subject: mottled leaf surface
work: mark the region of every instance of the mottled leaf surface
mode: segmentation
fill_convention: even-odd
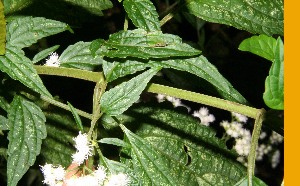
[[[148,31],[159,31],[160,29],[160,23],[158,18],[159,16],[154,5],[153,4],[150,0],[124,0],[123,3],[125,10],[126,11],[128,16],[136,27],[141,28]]]
[[[6,31],[6,23],[4,15],[4,8],[2,3],[0,0],[0,55],[4,55],[5,53],[5,47]]]
[[[233,26],[239,29],[246,30],[252,33],[257,33],[270,35],[277,34],[283,35],[283,24],[284,20],[283,11],[283,0],[236,0],[232,1],[226,0],[227,1],[219,0],[187,0],[187,11],[192,14],[205,20],[211,22],[219,23],[228,25]]]
[[[4,3],[4,8],[5,6],[4,10],[5,14],[11,14],[17,11],[19,11],[28,6],[32,3],[33,3],[34,0],[5,0],[3,1]]]
[[[0,131],[3,130],[9,130],[8,119],[5,117],[1,115],[0,116]]]
[[[9,142],[8,147],[8,157],[7,166],[8,186],[15,186],[22,177],[27,171],[34,163],[38,154],[39,154],[41,149],[42,139],[45,139],[47,135],[45,123],[46,119],[43,113],[39,107],[33,103],[26,100],[18,96],[15,96],[8,113],[9,130],[8,137]]]
[[[109,0],[63,0],[77,6],[83,7],[84,8],[90,12],[96,15],[100,15],[99,16],[103,15],[102,10],[108,9],[113,7],[113,5],[111,1]]]

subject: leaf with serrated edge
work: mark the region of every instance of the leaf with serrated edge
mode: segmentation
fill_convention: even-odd
[[[236,28],[246,30],[252,33],[257,33],[270,35],[277,34],[283,35],[283,23],[284,19],[283,14],[283,0],[258,0],[254,1],[236,0],[234,2],[228,1],[222,1],[200,0],[187,0],[187,8],[188,12],[207,21],[212,22],[224,24],[236,27]]]
[[[177,36],[169,34],[164,34],[160,31],[148,32],[142,29],[137,29],[135,30],[123,31],[110,35],[109,40],[104,43],[102,47],[102,55],[109,57],[117,57],[124,58],[129,56],[134,57],[145,59],[154,58],[163,58],[179,56],[193,56],[197,55],[202,52],[196,49],[195,49],[189,45],[182,42],[181,38]]]
[[[36,63],[45,58],[50,54],[59,48],[59,45],[56,45],[54,46],[41,51],[35,55],[32,61],[32,63]]]
[[[6,36],[7,43],[13,46],[20,48],[28,47],[37,42],[39,39],[52,35],[62,32],[66,30],[70,30],[71,31],[69,26],[66,24],[58,21],[47,19],[40,17],[19,17],[8,23],[7,28],[7,38]]]
[[[102,139],[97,142],[100,142],[101,143],[114,145],[127,148],[131,146],[130,145],[122,140],[121,140],[117,138],[102,138]]]
[[[113,7],[113,5],[111,1],[109,0],[65,0],[65,1],[75,5],[78,6],[82,7],[86,9],[90,12],[94,14],[99,16],[103,15],[102,10],[108,9]]]
[[[147,85],[147,84],[151,79],[159,70],[158,68],[153,68],[133,78],[132,79],[117,86],[104,93],[100,101],[101,111],[111,116],[117,115],[121,114],[126,110],[135,102],[138,100],[140,95]]]
[[[19,11],[27,7],[32,3],[33,3],[34,0],[5,0],[3,1],[5,6],[4,7],[5,9],[4,10],[6,15],[11,14],[15,12]]]
[[[103,58],[98,55],[94,56],[93,58],[92,53],[89,48],[91,44],[91,42],[84,42],[80,41],[66,48],[59,58],[62,67],[76,68],[93,71],[96,66],[97,66],[101,65],[103,60],[101,59]],[[96,52],[96,54],[99,54],[100,50],[99,52]]]
[[[268,60],[273,62],[275,58],[276,43],[276,39],[275,39],[272,37],[264,35],[260,35],[258,36],[253,36],[250,38],[244,40],[239,46],[239,50],[243,51],[247,51],[262,57]]]
[[[4,13],[4,8],[2,3],[0,0],[0,55],[4,55],[5,53],[5,46],[6,30],[6,23]]]
[[[275,58],[269,72],[269,76],[266,78],[265,85],[265,91],[263,95],[264,102],[265,102],[267,106],[273,109],[283,110],[284,108],[284,60],[283,43],[282,41],[279,37],[277,40]]]
[[[7,44],[6,52],[5,56],[0,56],[0,70],[8,74],[11,78],[19,81],[25,85],[26,86],[40,94],[50,97],[52,97],[50,93],[48,92],[33,66],[32,62],[25,56],[23,51],[22,50],[12,46],[8,45]]]
[[[123,3],[125,10],[126,11],[128,16],[136,27],[144,29],[148,31],[159,31],[160,29],[160,23],[158,18],[159,16],[154,5],[153,4],[150,0],[124,0]]]
[[[18,96],[15,96],[8,113],[8,118],[10,129],[8,135],[9,144],[8,145],[8,156],[7,167],[8,185],[12,186],[17,185],[18,182],[30,167],[35,163],[36,157],[40,152],[41,149],[42,139],[45,139],[47,135],[45,124],[46,119],[43,113],[39,107],[33,103],[26,100]]]
[[[184,113],[174,110],[172,103],[161,103],[160,107],[156,104],[152,104],[146,105],[143,103],[130,108],[125,114],[133,118],[122,122],[129,128],[134,128],[135,134],[142,138],[131,136],[131,138],[126,134],[132,146],[130,153],[131,158],[126,161],[132,166],[136,173],[144,183],[143,185],[150,185],[154,182],[159,180],[151,178],[158,172],[153,164],[159,163],[160,168],[171,174],[176,176],[176,185],[186,185],[187,182],[190,185],[233,185],[246,175],[246,168],[237,161],[234,152],[227,149],[225,141],[217,138],[214,129],[200,124],[198,120]],[[161,160],[153,159],[153,162],[149,162],[149,157],[155,156]]]

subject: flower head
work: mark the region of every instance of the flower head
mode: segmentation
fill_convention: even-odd
[[[130,184],[130,180],[128,176],[126,174],[120,173],[116,175],[111,175],[109,178],[108,182],[104,184],[106,185],[104,186],[128,186]]]
[[[216,120],[215,119],[214,115],[210,114],[209,115],[209,110],[205,107],[200,108],[198,111],[194,111],[194,113],[192,114],[194,117],[198,117],[201,121],[201,125],[202,124],[206,126],[210,126],[208,125]]]
[[[60,65],[59,56],[55,51],[54,53],[52,52],[46,61],[45,65],[48,66],[55,67],[59,67]]]
[[[76,153],[72,155],[73,161],[73,162],[78,164],[78,165],[82,164],[84,160],[88,159],[88,157],[92,155],[92,146],[88,139],[87,134],[81,134],[81,131],[80,131],[78,136],[72,139],[76,142],[75,143]]]
[[[59,185],[59,182],[62,181],[65,175],[65,171],[64,168],[59,165],[60,166],[54,166],[51,164],[45,164],[44,166],[40,166],[41,168],[41,170],[44,176],[44,181],[42,182],[51,186],[55,186]]]

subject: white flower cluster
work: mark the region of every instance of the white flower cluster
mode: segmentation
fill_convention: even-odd
[[[162,94],[158,94],[157,96],[156,94],[156,97],[159,103],[164,102],[166,100],[172,103],[174,107],[178,107],[181,106],[187,108],[188,112],[190,112],[191,108],[183,104],[180,99],[174,97],[168,96],[166,96]]]
[[[88,138],[87,134],[81,134],[81,132],[79,132],[79,135],[73,139],[75,142],[76,153],[72,155],[73,161],[73,163],[78,163],[76,164],[81,165],[84,161],[84,160],[88,159],[88,157],[92,155],[92,146],[88,139]]]
[[[44,179],[43,183],[47,184],[51,186],[55,186],[62,185],[65,174],[65,171],[63,167],[59,165],[60,166],[54,166],[51,164],[46,164],[43,166],[41,166],[41,170],[44,175]]]
[[[271,164],[272,168],[276,168],[280,161],[280,151],[278,150],[276,150],[273,154],[271,161]]]
[[[56,52],[52,52],[46,61],[45,66],[58,67],[60,66],[59,56]]]
[[[272,133],[270,137],[270,139],[269,139],[271,144],[278,144],[283,142],[283,137],[279,134],[273,131],[272,132]]]
[[[259,161],[263,160],[264,155],[267,154],[272,151],[272,147],[271,145],[261,144],[257,147],[256,154],[256,160]]]
[[[210,114],[209,115],[209,110],[205,107],[201,107],[198,111],[194,111],[194,113],[192,114],[194,117],[198,117],[200,119],[201,123],[202,124],[206,126],[210,126],[208,125],[216,120],[215,119],[214,115]]]

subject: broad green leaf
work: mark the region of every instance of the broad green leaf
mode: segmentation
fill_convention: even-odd
[[[215,87],[222,96],[223,97],[229,100],[238,102],[243,104],[247,104],[247,102],[243,96],[236,90],[233,87],[219,72],[216,67],[211,64],[207,60],[204,56],[202,56],[198,57],[185,59],[174,59],[158,61],[154,61],[150,62],[161,66],[164,68],[172,68],[177,70],[186,71],[193,74],[198,76],[204,79],[210,83],[215,86]]]
[[[153,4],[150,0],[124,0],[123,3],[126,13],[127,11],[128,16],[136,27],[141,28],[148,31],[160,31],[160,23],[158,18],[159,16],[154,5]]]
[[[50,97],[52,97],[50,93],[48,92],[33,66],[31,60],[27,58],[22,50],[17,48],[10,45],[7,45],[6,49],[6,53],[5,56],[0,56],[0,70],[8,74],[12,79],[17,80],[24,84],[26,86],[40,94]]]
[[[8,110],[10,106],[6,99],[4,97],[0,96],[0,108],[1,108],[6,111]]]
[[[1,115],[0,116],[0,131],[3,130],[9,130],[8,119]]]
[[[111,89],[103,94],[100,101],[101,111],[111,116],[117,115],[121,114],[126,110],[135,102],[138,100],[140,95],[147,85],[151,78],[160,70],[156,68],[153,68],[137,76],[126,82],[124,82]]]
[[[4,55],[5,53],[5,46],[6,30],[6,23],[4,13],[4,8],[2,3],[0,0],[0,55]]]
[[[146,141],[140,137],[136,135],[126,128],[125,126],[121,125],[121,127],[125,134],[128,140],[132,147],[132,153],[131,155],[133,160],[136,163],[135,172],[140,175],[144,175],[143,179],[141,179],[144,185],[177,185],[178,181],[178,176],[174,175],[173,170],[168,169],[161,154],[157,152],[157,150]]]
[[[248,1],[242,0],[228,1],[216,0],[218,1],[204,0],[187,0],[187,11],[192,14],[205,20],[211,22],[224,24],[229,25],[235,27],[239,29],[246,30],[252,33],[257,33],[270,35],[277,34],[283,35],[283,0],[262,0]]]
[[[39,39],[62,32],[66,30],[68,30],[72,31],[68,25],[64,23],[58,21],[42,18],[44,17],[19,17],[8,23],[7,28],[7,34],[6,38],[7,42],[8,43],[12,46],[14,46],[20,48],[28,47],[37,42]]]
[[[100,142],[101,143],[114,145],[127,148],[131,146],[130,145],[122,140],[121,140],[117,138],[102,138],[102,139],[97,142]]]
[[[276,49],[275,58],[269,72],[269,76],[266,78],[265,85],[265,91],[263,95],[264,102],[265,102],[267,106],[273,109],[282,110],[284,109],[284,57],[283,44],[282,40],[278,37],[276,44]]]
[[[68,102],[67,102],[70,109],[77,125],[80,131],[84,132],[83,129],[82,121],[81,121],[80,117],[73,106]]]
[[[276,39],[275,39],[272,37],[264,35],[260,35],[258,36],[253,36],[250,38],[244,40],[239,46],[239,50],[243,51],[247,51],[262,57],[268,60],[273,62],[275,58],[276,48]]]
[[[22,10],[22,9],[27,7],[31,4],[32,4],[34,0],[5,0],[3,1],[4,3],[4,12],[7,16],[7,14],[11,14],[18,11]]]
[[[253,175],[252,184],[255,186],[267,186],[264,182],[254,176]],[[233,186],[248,186],[248,178],[247,176],[245,177],[237,183]]]
[[[91,43],[89,48],[93,57],[97,56],[96,55],[97,50],[98,51],[105,41],[106,40],[100,39],[96,39],[95,41],[94,39]]]
[[[43,50],[35,55],[32,61],[32,63],[36,63],[45,58],[53,52],[59,48],[59,45],[55,45],[55,46],[48,48],[44,50]]]
[[[102,10],[108,9],[113,7],[113,5],[110,0],[63,0],[77,6],[83,7],[84,8],[90,12],[96,15],[100,15],[99,16],[103,15]]]
[[[40,154],[42,139],[45,139],[47,135],[45,124],[46,119],[43,113],[39,107],[33,103],[26,100],[18,96],[15,96],[8,113],[9,130],[8,137],[9,142],[8,147],[8,157],[7,167],[8,185],[11,186],[17,185],[18,182],[27,171],[34,163],[38,154]]]
[[[79,41],[81,42],[78,42],[73,45],[71,45],[67,48],[64,51],[59,58],[62,67],[76,68],[93,71],[96,66],[97,66],[101,65],[103,60],[99,55],[93,56],[92,57],[92,53],[89,48],[91,44],[91,42],[85,42]]]
[[[146,63],[143,63],[138,61],[132,60],[128,60],[124,61],[118,60],[118,62],[113,62],[103,61],[103,71],[106,78],[106,81],[110,82],[120,77],[127,76],[125,75],[133,74],[137,72],[145,69],[150,66]]]
[[[246,168],[236,161],[236,157],[233,152],[228,150],[224,141],[216,137],[216,132],[211,128],[200,124],[198,120],[188,115],[176,111],[171,104],[166,108],[159,108],[156,103],[151,105],[138,105],[130,108],[125,114],[133,118],[127,122],[123,122],[127,128],[131,128],[135,131],[136,135],[125,129],[126,136],[132,147],[130,153],[131,158],[126,161],[132,166],[136,173],[143,181],[142,185],[156,185],[155,183],[164,182],[170,177],[175,183],[170,183],[165,185],[200,185],[233,185],[246,175]],[[164,105],[162,102],[160,105]]]
[[[103,44],[102,49],[102,55],[110,57],[117,57],[124,58],[129,56],[134,57],[146,59],[153,58],[162,58],[180,56],[194,56],[200,54],[201,52],[182,42],[181,38],[177,36],[169,34],[164,34],[160,31],[148,32],[142,29],[137,29],[135,30],[125,31],[121,31],[117,33],[110,35],[109,40]]]

